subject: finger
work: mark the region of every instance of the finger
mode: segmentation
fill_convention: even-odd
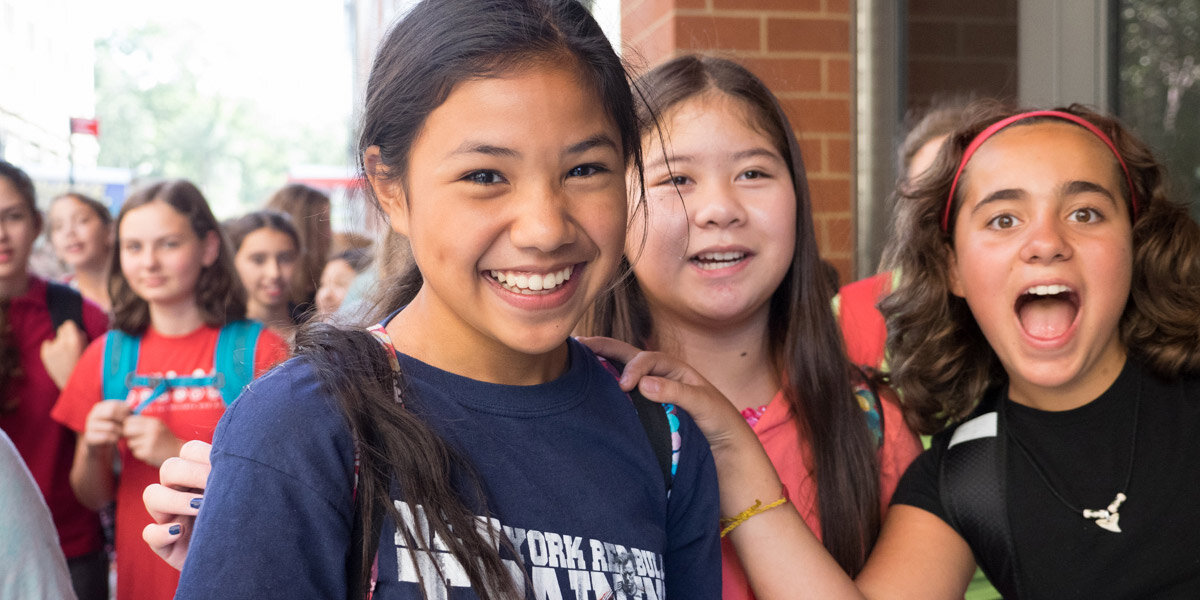
[[[160,470],[160,481],[163,485],[182,490],[197,490],[202,491],[206,486],[207,478],[211,469],[209,463],[192,461],[181,457],[171,457],[164,461]]]
[[[182,523],[167,523],[157,524],[153,523],[148,525],[143,529],[142,536],[145,542],[158,556],[177,569],[182,566],[182,559],[178,557],[177,547],[184,538],[184,530],[190,523],[186,526]]]
[[[611,338],[596,336],[583,336],[576,339],[588,347],[595,353],[606,358],[613,359],[623,363],[628,363],[632,358],[638,354],[641,350],[627,343]]]
[[[178,521],[181,516],[194,517],[202,504],[202,496],[192,492],[176,490],[161,484],[151,484],[143,490],[143,503],[148,512],[156,522],[163,523],[174,521]]]
[[[96,404],[92,409],[90,413],[95,415],[100,418],[111,420],[119,422],[124,421],[130,414],[130,410],[124,400],[104,400]]]
[[[627,363],[622,379],[631,379],[635,382],[639,381],[646,376],[654,376],[672,379],[691,385],[702,385],[706,383],[702,377],[683,362],[667,354],[660,352],[640,352]]]
[[[145,418],[138,415],[129,415],[123,422],[124,436],[128,438],[141,436],[147,430]]]
[[[210,462],[209,456],[212,448],[211,444],[198,440],[192,440],[184,443],[180,451],[179,457],[192,462],[207,464]]]
[[[85,435],[92,436],[109,436],[115,438],[121,437],[123,428],[121,424],[106,420],[95,420],[88,423],[85,428]]]

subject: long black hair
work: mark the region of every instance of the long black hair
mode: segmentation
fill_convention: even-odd
[[[728,59],[685,54],[657,66],[637,80],[643,137],[661,135],[655,125],[660,116],[686,101],[706,93],[721,93],[741,103],[752,117],[754,126],[767,136],[788,167],[796,199],[795,246],[787,273],[769,300],[767,335],[774,366],[783,381],[784,396],[801,438],[798,442],[811,447],[823,543],[842,567],[852,575],[860,571],[879,531],[881,517],[878,461],[874,442],[852,388],[852,380],[864,381],[864,375],[847,360],[841,334],[829,303],[834,289],[819,257],[806,172],[797,141],[784,111],[766,85],[746,68]],[[636,281],[622,281],[615,293],[598,300],[591,321],[595,334],[616,337],[643,348],[652,343],[654,330],[647,301]]]
[[[460,82],[475,78],[496,76],[549,61],[567,62],[575,68],[584,84],[593,89],[621,133],[623,153],[628,163],[641,172],[640,146],[635,108],[624,65],[587,9],[576,0],[425,0],[417,5],[384,37],[369,76],[359,140],[359,168],[366,173],[363,157],[368,148],[378,147],[382,166],[374,174],[407,182],[410,150],[426,120]],[[393,384],[411,394],[368,332],[314,323],[301,329],[296,339],[296,352],[313,365],[323,384],[341,406],[361,454],[356,495],[355,547],[350,549],[351,598],[365,595],[381,524],[390,516],[412,553],[429,550],[425,541],[432,532],[442,539],[466,571],[473,588],[481,598],[511,598],[518,595],[516,583],[504,565],[497,544],[518,556],[506,539],[489,539],[477,529],[476,511],[487,502],[474,475],[475,489],[459,492],[451,484],[452,476],[471,474],[471,466],[426,424],[394,401]],[[414,263],[400,277],[380,283],[376,306],[385,311],[407,304],[421,287],[422,276]],[[391,500],[392,485],[398,487],[409,503],[429,507],[427,533],[408,530]],[[373,190],[368,186],[368,196],[379,206]]]
[[[8,318],[9,298],[2,298],[0,302],[0,415],[15,410],[21,398],[9,397],[6,390],[8,382],[21,375],[20,362],[20,349],[13,339],[12,328]],[[9,183],[30,212],[34,223],[34,230],[41,228],[41,216],[36,206],[36,193],[31,178],[21,169],[10,163],[0,160],[0,177]]]

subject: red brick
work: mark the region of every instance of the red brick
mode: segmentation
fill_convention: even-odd
[[[839,285],[844,285],[855,280],[853,269],[853,264],[851,258],[847,257],[834,257],[823,253],[822,259],[829,263],[838,271],[839,279]]]
[[[677,47],[682,50],[760,50],[762,46],[760,33],[761,21],[757,18],[710,16],[679,16],[675,20]]]
[[[850,93],[852,84],[853,70],[851,61],[847,59],[830,58],[825,60],[824,68],[825,68],[825,91],[833,93]]]
[[[793,18],[767,17],[767,50],[772,51],[790,51],[851,52],[850,37],[850,24],[848,19],[832,18]]]
[[[790,92],[814,92],[821,91],[821,63],[819,59],[798,58],[746,57],[739,57],[738,62],[747,67],[765,82],[772,92],[778,94]]]
[[[819,174],[825,174],[828,170],[825,165],[823,140],[815,138],[798,139],[802,160],[804,163],[806,171],[809,177]]]
[[[824,164],[824,171],[837,174],[848,174],[852,172],[853,160],[851,145],[850,140],[834,139],[827,139],[825,143],[826,162]]]
[[[823,224],[826,236],[823,250],[829,253],[843,253],[852,252],[855,246],[853,227],[853,220],[848,216],[821,215],[820,220]]]
[[[665,22],[651,31],[644,32],[637,42],[626,42],[623,57],[635,74],[640,75],[656,64],[671,56],[675,50],[675,44],[674,29],[669,22]],[[624,36],[627,40],[638,39]]]
[[[825,0],[825,12],[829,14],[843,14],[848,15],[851,10],[851,4],[850,0]]]
[[[713,7],[718,10],[728,10],[751,11],[755,10],[774,11],[798,11],[815,12],[821,10],[821,0],[713,0]]]
[[[803,134],[824,133],[848,134],[851,130],[851,102],[847,99],[815,99],[782,99],[781,103],[796,129]]]
[[[998,58],[1003,57],[1016,59],[1018,52],[1018,33],[1016,24],[978,24],[966,23],[961,25],[962,29],[962,53],[966,56],[987,57]]]
[[[675,0],[676,8],[697,9],[705,9],[709,8],[708,4],[709,0]]]
[[[674,0],[626,0],[622,5],[621,27],[622,31],[622,39],[626,41],[638,39],[653,25],[671,13],[675,4]]]
[[[814,213],[846,212],[851,209],[850,190],[850,180],[846,177],[826,177],[809,175],[809,186]]]

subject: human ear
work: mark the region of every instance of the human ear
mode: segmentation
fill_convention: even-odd
[[[408,222],[407,218],[408,208],[407,200],[402,183],[398,178],[390,176],[388,169],[383,162],[380,150],[376,144],[368,147],[364,153],[364,165],[367,178],[383,211],[387,216],[392,229],[398,233],[407,236]]]
[[[945,249],[947,260],[947,270],[949,290],[952,294],[961,298],[965,298],[965,293],[959,273],[956,252],[953,247],[947,245]]]
[[[202,251],[201,262],[204,267],[212,266],[216,261],[219,256],[222,242],[220,235],[215,231],[208,231],[202,242],[203,246]]]

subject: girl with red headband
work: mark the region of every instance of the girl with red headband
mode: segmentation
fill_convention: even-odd
[[[900,482],[871,557],[853,583],[845,577],[788,505],[752,514],[730,535],[759,598],[834,597],[961,598],[977,561],[1006,598],[1085,598],[1200,597],[1200,479],[1194,476],[1200,449],[1200,229],[1183,208],[1167,199],[1165,174],[1146,146],[1115,120],[1077,106],[1055,111],[1015,112],[992,103],[972,106],[970,124],[952,135],[934,166],[900,206],[901,236],[889,246],[888,257],[903,273],[899,286],[880,306],[888,321],[892,381],[901,390],[910,425],[936,435],[932,448],[916,460]],[[639,385],[646,397],[685,406],[710,437],[722,486],[746,498],[771,499],[780,485],[750,431],[718,393],[693,371],[664,356],[624,349],[626,386]]]

